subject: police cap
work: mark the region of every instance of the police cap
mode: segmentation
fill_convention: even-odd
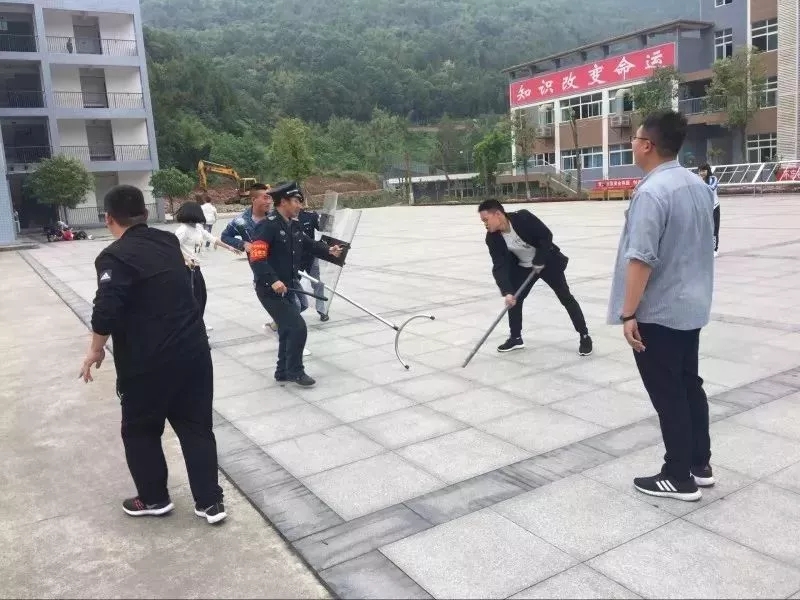
[[[276,202],[282,199],[295,196],[299,197],[301,201],[304,201],[304,197],[302,192],[296,181],[291,181],[291,182],[280,184],[274,187],[270,188],[267,192]]]

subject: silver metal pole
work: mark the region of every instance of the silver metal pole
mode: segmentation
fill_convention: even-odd
[[[322,284],[324,288],[359,309],[375,318],[394,330],[397,331],[399,330],[398,326],[371,311],[355,301],[349,298],[345,295],[329,287],[317,279],[300,270],[299,274],[303,277],[307,279],[312,283],[317,284]]]

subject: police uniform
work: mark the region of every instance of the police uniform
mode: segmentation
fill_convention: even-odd
[[[298,216],[298,221],[303,232],[309,238],[314,239],[316,231],[322,231],[320,216],[317,212],[304,209]],[[318,280],[320,279],[319,259],[307,252],[303,257],[300,269]],[[327,322],[328,318],[324,300],[316,299],[316,309],[322,320]],[[325,291],[323,283],[311,284],[315,294],[319,296],[324,296]],[[301,295],[299,298],[301,305],[301,312],[308,307],[308,298]]]
[[[305,374],[303,362],[303,351],[307,336],[307,329],[294,293],[290,291],[283,295],[276,293],[271,286],[280,280],[289,288],[297,285],[298,271],[302,266],[303,257],[308,253],[314,256],[325,256],[330,252],[325,242],[318,242],[306,235],[298,221],[285,219],[276,209],[255,229],[249,260],[254,276],[254,284],[258,298],[278,326],[279,348],[275,379],[279,381],[293,381],[303,385],[313,385],[314,381]],[[296,183],[292,182],[267,191],[275,200],[302,195]]]

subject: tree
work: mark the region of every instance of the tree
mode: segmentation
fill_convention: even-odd
[[[511,142],[511,137],[509,128],[507,124],[502,123],[498,125],[479,142],[474,147],[474,155],[475,163],[479,170],[480,174],[480,179],[489,191],[494,187],[498,168],[501,161],[508,156]]]
[[[755,114],[762,105],[762,96],[766,83],[766,76],[762,56],[751,47],[743,47],[735,51],[732,57],[716,61],[712,66],[712,80],[706,91],[709,99],[709,110],[726,113],[725,126],[738,134],[743,160],[746,160],[746,129]]]
[[[440,122],[436,134],[434,154],[434,161],[439,164],[445,175],[447,187],[447,194],[450,195],[451,191],[451,184],[449,174],[452,166],[454,166],[459,156],[459,134],[452,119],[446,114]]]
[[[272,141],[269,151],[271,163],[271,171],[283,179],[295,180],[299,183],[310,175],[313,169],[314,163],[310,131],[309,127],[298,118],[284,118],[279,121],[273,132]]]
[[[516,158],[517,166],[523,166],[526,195],[526,200],[531,200],[528,172],[528,163],[530,158],[533,153],[534,146],[537,138],[536,129],[537,122],[530,117],[536,116],[536,112],[531,113],[527,112],[535,110],[532,109],[514,111],[511,122],[511,128],[514,142],[516,146]]]
[[[579,110],[577,107],[573,107],[569,114],[569,122],[572,134],[574,151],[575,153],[573,159],[576,171],[576,191],[580,197],[582,194],[582,157],[579,142],[577,123],[579,115]]]
[[[374,109],[371,120],[364,128],[362,141],[365,151],[366,167],[377,174],[383,172],[392,157],[398,157],[404,152],[404,144],[407,134],[407,125],[404,120],[381,109]]]
[[[174,199],[184,197],[188,195],[193,191],[195,184],[193,179],[181,171],[173,167],[159,170],[153,173],[150,180],[154,195],[161,197],[165,197],[169,200],[170,213],[174,215]]]
[[[635,112],[639,118],[643,119],[652,114],[659,111],[672,109],[674,103],[678,98],[678,84],[683,80],[681,74],[673,67],[661,67],[654,70],[644,82],[634,87],[631,91]]]
[[[237,170],[242,177],[250,177],[263,178],[267,170],[267,163],[266,150],[254,136],[241,137],[228,133],[224,133],[215,137],[213,141],[210,156],[212,161],[231,166]]]
[[[75,208],[84,200],[87,194],[95,188],[95,181],[82,162],[75,158],[62,155],[57,155],[41,162],[37,170],[28,177],[26,184],[30,193],[37,198],[40,203],[66,208]]]

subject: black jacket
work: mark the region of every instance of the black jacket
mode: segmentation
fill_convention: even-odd
[[[320,215],[314,211],[303,210],[299,215],[298,219],[302,232],[311,239],[315,239],[315,232],[322,230],[320,223]],[[309,252],[305,252],[302,258],[300,269],[306,272],[310,270],[315,257]]]
[[[185,263],[177,239],[173,233],[151,228],[143,224],[132,227],[100,253],[95,261],[98,283],[91,323],[93,331],[100,335],[111,335],[118,380],[145,374],[177,359],[190,359],[209,349],[208,340],[199,307],[194,297]]]
[[[308,254],[319,257],[328,255],[329,249],[325,242],[315,241],[304,233],[298,220],[287,221],[278,212],[273,212],[258,225],[254,233],[249,259],[256,285],[271,285],[280,280],[289,287],[292,281],[298,278],[297,272],[303,267],[303,257]]]
[[[525,210],[507,213],[508,218],[514,230],[522,240],[537,249],[532,263],[536,266],[544,266],[548,269],[554,269],[565,270],[568,261],[567,257],[561,253],[560,248],[553,243],[552,233],[544,223],[529,211]],[[492,273],[503,296],[513,294],[517,291],[513,286],[509,271],[519,264],[518,260],[508,248],[501,232],[495,232],[486,234],[486,241],[493,263]]]

